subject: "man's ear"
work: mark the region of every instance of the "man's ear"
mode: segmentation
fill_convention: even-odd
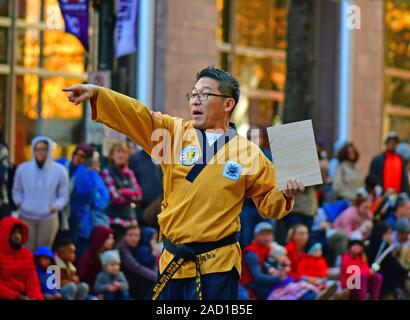
[[[224,111],[228,113],[231,113],[233,110],[235,106],[235,100],[232,98],[228,98],[226,101]]]

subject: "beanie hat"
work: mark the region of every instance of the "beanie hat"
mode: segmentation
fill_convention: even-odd
[[[258,234],[263,231],[273,231],[273,228],[271,224],[267,222],[259,222],[255,227],[254,231],[254,235]]]
[[[104,251],[104,252],[100,254],[100,258],[102,266],[104,266],[110,263],[119,263],[121,262],[119,252],[118,250],[107,250],[109,251]]]
[[[322,247],[321,243],[317,242],[318,243],[314,243],[309,249],[307,253],[310,255],[318,249],[322,249]]]

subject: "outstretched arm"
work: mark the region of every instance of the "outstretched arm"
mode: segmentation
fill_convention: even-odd
[[[126,135],[142,147],[150,155],[153,148],[158,142],[152,139],[153,132],[160,129],[167,130],[167,133],[173,134],[173,125],[175,118],[157,112],[153,112],[147,108],[137,100],[109,89],[89,84],[79,84],[63,89],[63,91],[68,92],[68,100],[76,105],[86,101],[90,100],[92,112],[92,120],[103,123],[113,129]]]

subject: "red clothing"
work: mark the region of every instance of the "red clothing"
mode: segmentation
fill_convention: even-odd
[[[131,202],[137,202],[141,200],[142,194],[142,190],[136,179],[135,175],[133,171],[127,167],[122,168],[117,168],[118,172],[122,176],[124,180],[130,180],[131,184],[128,188],[124,188],[121,190],[117,189],[116,183],[114,178],[110,173],[108,169],[104,169],[101,174],[103,180],[105,184],[109,190],[110,196],[110,200],[112,204],[128,204]]]
[[[95,279],[98,273],[102,271],[99,254],[102,246],[109,235],[114,233],[112,229],[104,226],[96,226],[93,230],[90,239],[90,246],[84,253],[81,257],[78,263],[78,274],[81,281],[86,282],[89,286],[91,292],[93,291]]]
[[[297,249],[295,244],[293,240],[291,240],[286,246],[288,258],[290,259],[291,263],[291,271],[289,272],[289,276],[296,280],[299,280],[298,272],[298,268],[299,264],[307,255],[304,251],[300,253]]]
[[[20,294],[24,294],[32,299],[43,300],[43,297],[35,266],[33,255],[31,251],[26,247],[22,247],[17,250],[12,249],[9,242],[12,229],[16,224],[21,225],[22,229],[22,244],[26,243],[28,239],[28,235],[29,231],[27,225],[19,219],[10,216],[2,219],[0,223],[0,299],[17,300]]]
[[[347,270],[349,266],[357,266],[360,270],[360,276],[369,276],[370,272],[370,268],[367,261],[361,256],[353,257],[348,253],[350,252],[346,252],[342,255],[341,268],[341,273],[340,277],[341,283],[342,288],[347,288],[347,281],[348,277],[349,277],[356,274],[356,270],[355,272],[353,268],[348,274],[348,270]]]
[[[402,160],[397,153],[393,153],[386,151],[385,154],[385,159],[383,173],[383,187],[385,191],[389,188],[393,188],[399,194],[401,190],[402,170],[403,165]]]
[[[299,279],[302,276],[318,277],[323,278],[327,277],[328,269],[327,263],[325,259],[322,257],[315,257],[312,255],[306,255],[299,263],[297,269],[297,275]]]
[[[268,258],[271,250],[270,246],[265,246],[267,247],[262,246],[259,242],[254,241],[253,243],[244,248],[243,253],[244,257],[246,253],[250,251],[254,252],[258,257],[259,263],[262,268],[264,263]],[[241,285],[245,286],[250,283],[253,279],[246,264],[242,258],[242,268],[241,277],[240,281]]]

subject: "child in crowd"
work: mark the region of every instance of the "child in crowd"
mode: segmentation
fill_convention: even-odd
[[[131,298],[138,299],[143,299],[154,284],[157,278],[157,272],[143,265],[141,261],[137,258],[136,251],[140,245],[141,231],[139,225],[131,225],[126,228],[124,237],[118,247],[121,259],[121,268],[125,275],[130,285],[129,291]]]
[[[350,292],[350,298],[354,300],[366,300],[368,291],[370,293],[372,299],[379,299],[383,276],[378,273],[373,271],[369,266],[366,254],[364,248],[364,243],[362,239],[356,235],[349,240],[348,251],[343,254],[341,265],[341,286],[344,288],[348,288]]]
[[[102,268],[99,257],[100,253],[109,250],[113,248],[114,244],[114,231],[110,228],[103,226],[97,226],[93,228],[90,239],[90,244],[88,249],[84,253],[79,260],[77,265],[78,269],[78,273],[80,280],[88,284],[91,292],[93,295],[93,291],[95,279],[98,273],[102,271]]]
[[[61,292],[60,294],[56,287],[56,281],[52,281],[53,272],[48,272],[48,268],[55,263],[54,257],[52,252],[50,248],[46,246],[41,246],[34,252],[34,257],[38,276],[41,287],[43,293],[44,299],[49,300],[58,300],[62,298]]]
[[[158,266],[158,259],[161,253],[158,246],[158,234],[157,230],[151,227],[143,227],[141,234],[141,240],[139,244],[135,250],[135,255],[138,261],[140,261],[142,265],[153,270],[157,270]]]
[[[322,245],[319,243],[314,243],[309,249],[306,256],[300,262],[297,269],[297,273],[300,279],[305,280],[312,284],[316,285],[319,289],[323,289],[327,279],[327,275],[328,271],[327,263],[325,259],[322,255]]]
[[[291,269],[290,267],[291,263],[288,257],[286,248],[280,245],[273,241],[270,245],[270,253],[264,265],[267,273],[277,278],[281,281],[275,286],[279,286],[287,283],[294,280],[287,276]]]
[[[79,278],[77,274],[77,270],[73,263],[74,263],[76,256],[76,248],[74,244],[71,240],[66,240],[62,239],[57,245],[57,255],[55,258],[56,263],[60,269],[61,281],[61,292],[65,300],[83,300],[86,298],[89,291],[89,287],[85,282],[80,282]]]
[[[127,281],[124,275],[120,270],[120,256],[118,250],[109,250],[104,252],[100,254],[101,264],[104,270],[97,275],[95,282],[94,291],[99,294],[102,299],[107,300],[127,300],[129,297],[128,290],[129,286]]]

